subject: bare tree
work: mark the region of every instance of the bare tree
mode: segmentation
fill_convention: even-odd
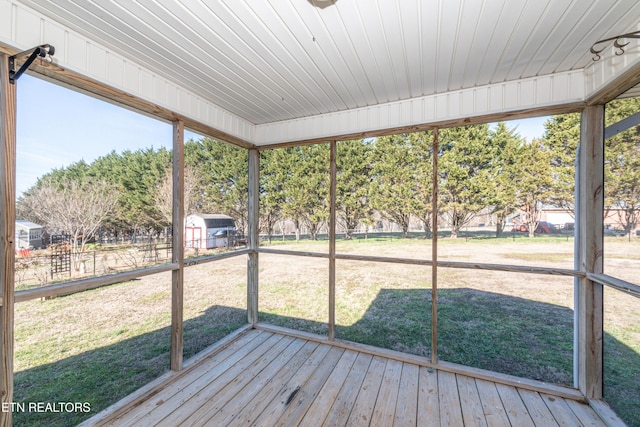
[[[70,235],[75,268],[77,269],[79,260],[84,252],[86,243],[94,237],[98,229],[115,207],[118,197],[114,186],[106,181],[80,181],[64,178],[58,181],[47,179],[41,181],[38,186],[33,188],[19,200],[17,208],[20,215],[42,225],[51,234],[66,234]]]
[[[155,204],[157,209],[168,224],[172,224],[173,181],[171,168],[168,168],[164,176],[157,185],[155,197],[154,196]],[[196,212],[198,205],[198,181],[196,172],[190,167],[185,167],[184,172],[184,212],[185,216]]]

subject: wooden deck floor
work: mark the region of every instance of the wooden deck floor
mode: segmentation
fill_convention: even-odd
[[[359,426],[556,426],[605,425],[589,406],[574,400],[426,367],[302,338],[257,329],[250,330],[181,372],[177,373],[109,415],[90,420],[87,424],[122,426],[136,425],[145,426],[211,425],[304,426],[336,425]]]

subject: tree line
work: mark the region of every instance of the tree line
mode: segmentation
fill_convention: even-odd
[[[479,213],[489,211],[495,219],[497,237],[501,236],[508,218],[518,212],[524,212],[530,236],[534,233],[542,206],[554,206],[573,211],[575,181],[574,162],[579,141],[579,114],[550,117],[545,124],[545,133],[541,138],[528,141],[502,121],[492,128],[485,124],[443,129],[438,134],[438,216],[447,222],[453,238]],[[18,199],[17,207],[18,217],[40,223],[51,233],[71,234],[81,246],[100,230],[117,235],[137,232],[158,233],[171,224],[172,155],[171,150],[148,148],[135,151],[112,152],[90,163],[79,161],[67,167],[49,171]],[[336,203],[338,224],[348,238],[361,225],[372,226],[379,217],[397,224],[406,237],[411,221],[420,221],[426,237],[431,237],[434,134],[429,131],[337,142],[337,186]],[[304,228],[314,240],[329,217],[329,144],[319,144],[260,151],[260,230],[270,237],[279,222],[292,221],[297,237]],[[233,217],[239,230],[247,230],[248,151],[207,138],[185,142],[185,213],[224,213]],[[616,215],[627,234],[636,228],[640,209],[640,126],[607,139],[605,173],[605,209]],[[607,107],[607,123],[614,123],[640,110],[638,98],[611,102]]]

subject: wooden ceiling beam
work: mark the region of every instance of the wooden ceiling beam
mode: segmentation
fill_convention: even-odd
[[[593,93],[587,98],[587,105],[603,105],[615,99],[640,83],[640,60],[637,63],[629,67],[617,76],[610,82]]]

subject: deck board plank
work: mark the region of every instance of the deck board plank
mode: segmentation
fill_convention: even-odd
[[[542,426],[557,427],[558,424],[546,405],[539,393],[529,390],[519,389],[518,391],[535,425]]]
[[[372,359],[349,417],[346,425],[353,427],[360,427],[369,426],[371,421],[372,416],[377,396],[379,391],[387,361],[384,357],[374,356]]]
[[[229,425],[239,412],[243,409],[255,398],[259,397],[268,392],[268,388],[276,376],[282,371],[294,370],[302,364],[312,352],[315,347],[313,344],[301,339],[296,339],[279,355],[275,358],[257,375],[243,388],[237,392],[237,394],[232,401],[218,409],[212,416],[208,418],[206,423],[209,425],[219,425],[224,426]]]
[[[586,405],[579,402],[574,401],[570,401],[565,399],[565,401],[568,406],[581,422],[584,426],[595,427],[603,427],[606,425],[590,407]]]
[[[431,368],[420,367],[419,374],[419,389],[417,415],[418,425],[428,427],[440,427],[440,422],[439,400],[438,383],[438,375],[436,370]]]
[[[572,401],[566,399],[564,400],[569,407],[582,423],[586,426],[595,426],[599,427],[607,425],[590,406],[583,404],[579,402]]]
[[[479,394],[477,388],[475,380],[469,377],[461,375],[456,375],[461,408],[465,426],[487,427],[487,424]]]
[[[439,398],[440,420],[441,426],[450,426],[452,427],[465,425],[464,424],[455,374],[447,372],[438,371],[438,384]]]
[[[346,425],[351,411],[353,407],[359,391],[361,388],[369,367],[372,360],[373,356],[367,354],[359,353],[343,385],[335,399],[331,408],[328,413],[323,425],[328,427],[331,426],[342,426]]]
[[[393,360],[389,360],[386,365],[382,381],[373,411],[371,423],[372,426],[392,426],[395,418],[395,411],[403,362]]]
[[[314,356],[320,347],[318,343],[310,342],[306,342],[302,350],[291,359],[286,365],[282,366],[280,370],[258,394],[254,396],[248,404],[237,413],[233,421],[236,424],[249,425],[273,402],[301,368],[311,360],[314,360]],[[324,349],[320,351],[323,356],[330,349],[327,345]]]
[[[488,427],[511,427],[510,423],[501,399],[496,387],[495,383],[480,379],[476,379],[476,384],[482,404],[485,417]]]
[[[358,352],[347,350],[343,355],[329,376],[301,421],[300,425],[321,425],[326,418],[333,403],[337,398],[339,392],[345,383],[358,357]]]
[[[303,365],[295,373],[291,379],[279,389],[276,395],[260,414],[245,414],[242,419],[253,425],[260,426],[275,425],[277,420],[282,417],[284,413],[289,407],[287,401],[301,387],[308,382],[313,375],[317,372],[320,366],[330,366],[336,363],[342,354],[342,350],[326,345],[320,345]]]
[[[412,364],[404,363],[403,365],[397,402],[396,406],[394,426],[417,426],[417,407],[418,393],[419,367]]]
[[[560,427],[571,427],[580,426],[581,424],[579,420],[566,403],[564,399],[546,394],[541,393],[541,396]]]
[[[344,349],[332,348],[329,354],[307,380],[307,381],[299,386],[299,389],[294,389],[283,403],[285,409],[280,413],[280,417],[271,424],[262,424],[264,425],[287,426],[297,426],[305,415],[336,366],[340,361],[346,352]]]
[[[514,387],[501,384],[495,384],[507,413],[507,415],[512,425],[515,425],[525,427],[535,427],[532,419],[516,388]]]

